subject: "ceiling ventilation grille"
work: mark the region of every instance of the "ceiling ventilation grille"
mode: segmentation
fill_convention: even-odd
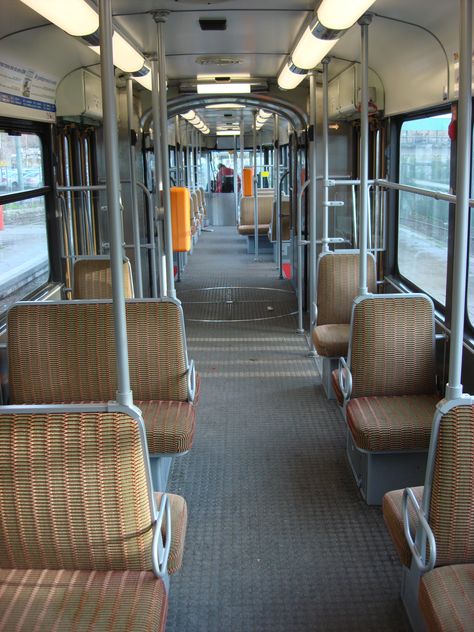
[[[235,57],[219,56],[201,56],[196,58],[195,62],[200,65],[213,65],[220,66],[235,65],[242,64],[243,60]]]

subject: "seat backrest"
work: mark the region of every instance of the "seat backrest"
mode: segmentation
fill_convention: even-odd
[[[139,420],[123,412],[11,413],[4,406],[0,414],[0,568],[33,569],[124,570],[150,570],[152,566],[153,517],[155,513],[148,469],[146,465],[142,432],[139,427]]]
[[[74,264],[74,272],[73,299],[103,299],[112,298],[112,289],[111,266],[109,257],[86,257],[77,259]],[[124,294],[126,298],[134,298],[133,280],[130,262],[127,258],[123,263]]]
[[[192,192],[190,198],[191,196],[191,211],[192,215],[196,218],[198,218],[199,212],[199,204],[197,194],[196,192]]]
[[[12,404],[30,404],[91,401],[103,402],[116,399],[116,359],[112,305],[112,301],[65,301],[55,302],[16,303],[10,310],[8,316],[8,338],[10,397]],[[188,363],[182,306],[171,299],[136,299],[127,301],[126,308],[130,377],[135,400],[163,400],[188,401]]]
[[[354,302],[351,324],[351,331],[348,362],[352,373],[352,398],[367,396],[388,396],[426,394],[435,393],[434,307],[432,302],[427,296],[420,294],[398,294],[358,297]]]
[[[359,280],[359,253],[339,253],[325,253],[319,256],[317,274],[317,325],[334,324],[350,324],[353,300],[358,296]],[[375,260],[372,254],[367,253],[367,280],[368,290],[371,294],[376,292],[376,281]]]
[[[429,514],[429,522],[436,539],[436,566],[451,564],[474,563],[474,404],[456,406],[443,415],[440,423],[432,483]]]
[[[269,195],[258,197],[258,218],[259,224],[270,224],[273,207],[273,197]],[[254,197],[242,197],[240,204],[240,225],[254,225]]]

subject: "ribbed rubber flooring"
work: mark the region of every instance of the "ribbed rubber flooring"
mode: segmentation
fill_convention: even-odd
[[[189,522],[183,568],[172,578],[167,632],[400,631],[409,630],[398,595],[402,572],[378,508],[369,508],[360,498],[345,458],[344,425],[335,404],[326,400],[304,338],[297,335],[295,317],[296,301],[288,281],[280,281],[268,255],[256,264],[245,250],[245,239],[238,236],[235,228],[221,227],[210,233],[203,233],[177,288],[184,305],[190,352],[203,379],[195,445],[188,455],[175,460],[169,488],[188,499]],[[225,287],[240,288],[226,293]],[[247,322],[244,318],[265,318]]]

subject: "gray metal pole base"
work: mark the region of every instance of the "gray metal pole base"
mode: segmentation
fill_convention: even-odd
[[[304,329],[297,329],[296,332],[297,334],[302,335],[306,332],[305,331]]]

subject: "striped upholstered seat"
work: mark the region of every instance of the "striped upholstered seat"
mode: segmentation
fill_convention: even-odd
[[[461,564],[463,565],[447,566],[432,570],[423,577],[420,584],[419,599],[420,608],[429,632],[468,632],[474,629],[474,564]]]
[[[364,297],[356,302],[353,312],[349,362],[352,378],[352,390],[346,409],[348,425],[357,447],[368,450],[428,449],[431,424],[437,400],[436,392],[434,346],[434,319],[432,302],[424,295],[397,295],[391,296]]]
[[[166,588],[168,573],[177,570],[181,563],[187,519],[186,503],[179,497],[173,497],[170,524],[162,525],[162,537],[153,536],[161,515],[166,519],[161,495],[153,496],[151,489],[151,476],[146,456],[141,417],[125,409],[109,410],[82,406],[56,411],[52,406],[45,411],[33,407],[28,411],[7,407],[0,410],[0,630],[98,630],[135,631],[164,629],[167,603]],[[161,558],[168,536],[172,538],[169,564],[163,558],[161,569],[155,565],[154,556]]]
[[[255,230],[254,225],[254,196],[250,197],[242,197],[240,204],[240,222],[238,228],[239,235],[250,236],[254,235]],[[259,235],[265,235],[269,232],[273,208],[273,195],[263,195],[258,197],[258,231]]]
[[[84,257],[75,261],[74,265],[74,269],[73,299],[103,299],[112,298],[112,285],[110,259],[106,257]],[[128,259],[123,264],[123,270],[124,290],[125,298],[134,298],[133,280],[130,262]]]
[[[319,258],[317,276],[317,324],[312,331],[312,339],[318,354],[325,357],[334,357],[347,356],[349,339],[352,302],[358,293],[359,279],[359,253],[325,253]],[[369,292],[374,293],[376,289],[375,261],[373,255],[367,254],[367,280]]]
[[[405,450],[423,450],[428,447],[430,438],[432,422],[439,396],[431,393],[431,395],[413,395],[390,397],[362,397],[349,400],[346,411],[347,424],[356,444],[361,449],[375,452]]]
[[[116,365],[112,305],[111,301],[83,302],[68,302],[18,303],[10,311],[8,317],[8,337],[10,392],[12,404],[31,404],[87,402],[105,402],[115,399],[116,377]],[[195,408],[189,386],[190,374],[181,307],[171,300],[128,300],[126,305],[130,376],[135,401],[142,406],[150,454],[174,454],[188,451],[192,447],[195,431]]]

